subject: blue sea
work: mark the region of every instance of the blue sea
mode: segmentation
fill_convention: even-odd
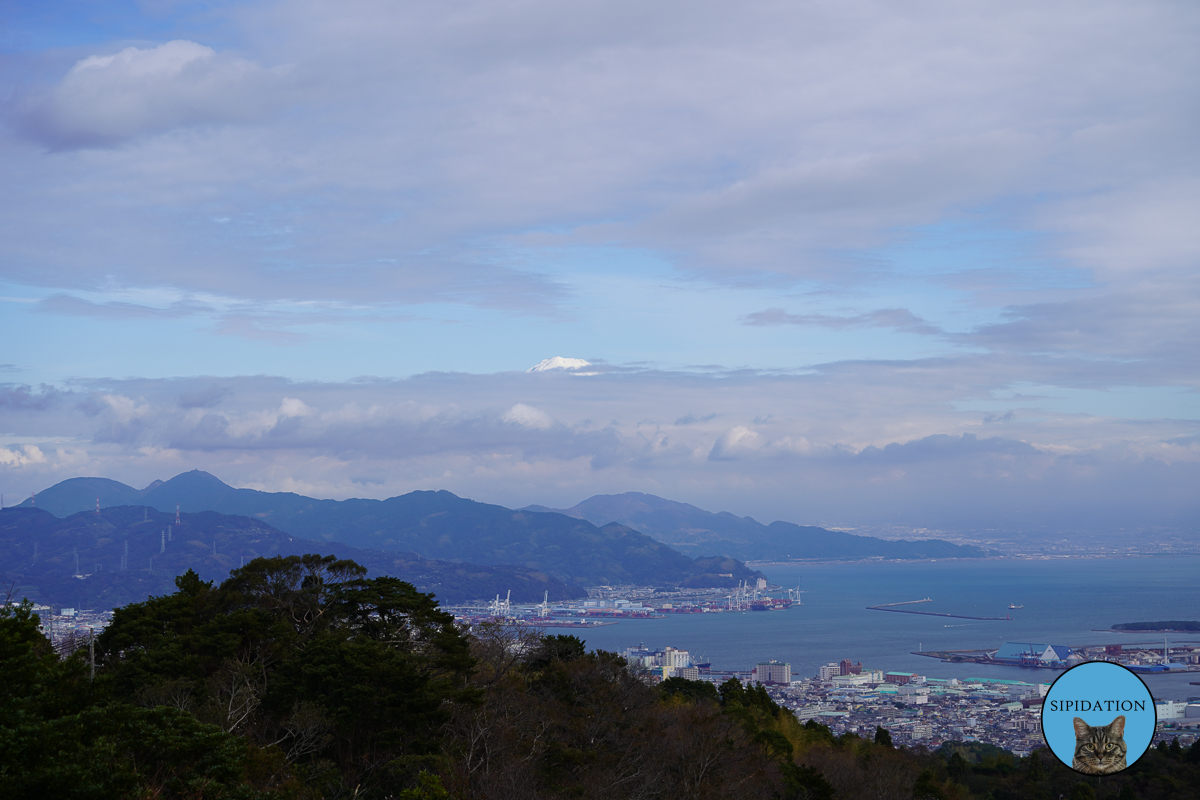
[[[585,633],[589,648],[619,651],[642,642],[651,647],[675,646],[706,657],[717,670],[747,670],[760,661],[775,659],[791,663],[793,675],[813,676],[820,665],[848,658],[875,669],[916,672],[935,678],[990,677],[1050,682],[1058,671],[952,663],[910,654],[916,650],[953,650],[993,648],[1006,641],[1083,645],[1162,641],[1162,635],[1117,633],[1105,630],[1117,623],[1157,620],[1200,620],[1200,556],[1104,558],[772,565],[761,567],[773,583],[802,588],[803,605],[786,611],[681,615],[652,620],[628,620]],[[1199,672],[1144,677],[1157,699],[1181,699],[1200,695]],[[927,598],[933,601],[907,608],[974,616],[1013,616],[1011,621],[979,621],[867,610],[867,606]],[[1200,634],[1176,634],[1170,640],[1200,642]],[[1010,612],[1009,603],[1025,607]]]

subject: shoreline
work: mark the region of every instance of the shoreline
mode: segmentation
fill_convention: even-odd
[[[976,558],[887,559],[875,557],[856,559],[802,559],[780,560],[748,560],[741,562],[748,567],[789,567],[807,565],[821,566],[853,564],[911,564],[951,562],[979,563],[989,561],[1040,561],[1073,560],[1139,559],[1186,556],[1191,557],[1200,557],[1200,551],[1183,553],[1172,552],[1154,553],[1098,554],[1084,553],[1076,554],[988,556]]]

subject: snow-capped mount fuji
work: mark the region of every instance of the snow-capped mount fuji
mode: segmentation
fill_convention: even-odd
[[[591,366],[591,362],[581,359],[556,356],[542,361],[525,371],[528,373],[541,372],[555,370],[565,370],[572,371]]]

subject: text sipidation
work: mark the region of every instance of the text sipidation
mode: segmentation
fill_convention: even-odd
[[[1079,712],[1098,711],[1145,711],[1145,701],[1139,700],[1084,700],[1052,700],[1049,704],[1049,711]]]

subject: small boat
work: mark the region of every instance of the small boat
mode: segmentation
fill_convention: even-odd
[[[1010,609],[1019,609],[1024,608],[1024,606],[1011,603],[1008,607]]]

